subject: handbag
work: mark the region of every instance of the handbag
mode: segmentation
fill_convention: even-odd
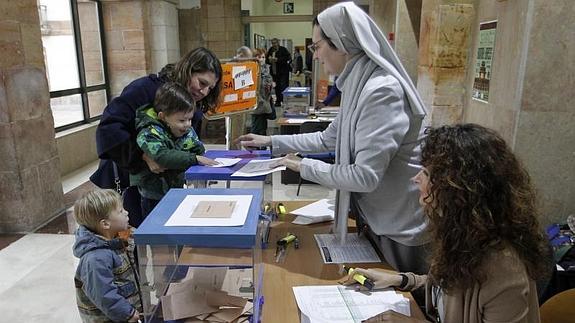
[[[120,170],[117,165],[114,161],[105,159],[101,159],[98,168],[90,177],[90,181],[100,188],[107,189],[112,189],[116,190],[119,194],[123,193],[125,189],[129,187],[129,177],[127,172]]]

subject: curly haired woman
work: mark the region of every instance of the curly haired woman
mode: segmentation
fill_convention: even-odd
[[[429,227],[432,237],[429,275],[417,275],[410,273],[391,274],[382,271],[359,269],[355,270],[373,279],[377,288],[392,287],[411,291],[425,285],[427,314],[437,322],[539,322],[538,300],[535,281],[546,274],[548,251],[545,238],[539,228],[535,194],[529,175],[502,138],[495,132],[475,124],[453,125],[429,130],[422,149],[422,170],[413,178],[420,191],[420,202],[429,220]],[[419,321],[388,310],[368,322],[417,322]]]

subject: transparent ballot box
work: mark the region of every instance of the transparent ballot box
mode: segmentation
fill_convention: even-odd
[[[304,117],[308,115],[309,111],[313,109],[310,104],[310,87],[288,87],[281,93],[283,94],[284,114],[285,117]]]
[[[263,301],[261,290],[263,271],[262,263],[261,236],[262,225],[260,219],[262,196],[262,189],[171,189],[134,233],[137,250],[139,277],[142,294],[144,322],[176,322],[210,320],[221,322],[259,322]]]

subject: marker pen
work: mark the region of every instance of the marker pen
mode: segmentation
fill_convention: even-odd
[[[370,279],[361,274],[357,273],[353,274],[353,279],[360,284],[365,287],[369,290],[372,290],[374,286],[374,282]],[[343,267],[346,273],[349,274],[354,270],[354,268],[350,268],[346,266]]]

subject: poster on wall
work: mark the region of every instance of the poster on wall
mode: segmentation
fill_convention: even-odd
[[[492,73],[492,61],[495,45],[497,21],[488,21],[480,24],[480,28],[478,38],[479,42],[476,57],[473,88],[472,94],[472,98],[480,101],[489,102],[489,95],[490,81]]]

